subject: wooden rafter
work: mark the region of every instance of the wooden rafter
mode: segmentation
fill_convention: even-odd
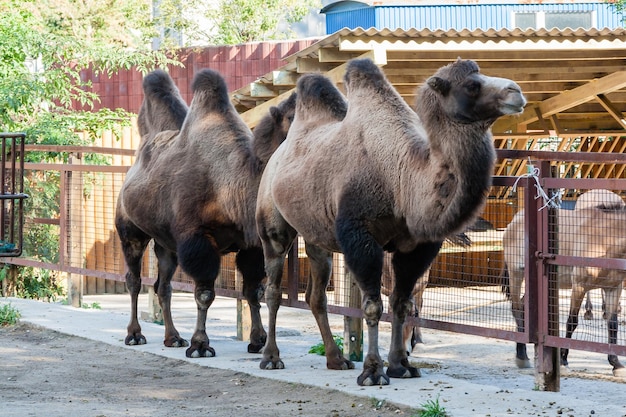
[[[561,93],[542,102],[537,104],[540,114],[544,117],[548,117],[552,115],[572,108],[591,100],[595,100],[598,95],[612,92],[620,89],[626,87],[626,71],[619,71],[599,79],[594,80],[579,87]],[[524,112],[516,121],[519,124],[528,124],[540,120],[534,108],[526,108]]]

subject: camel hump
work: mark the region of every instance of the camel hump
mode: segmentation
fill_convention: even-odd
[[[341,121],[345,116],[347,111],[347,104],[343,95],[328,78],[320,74],[305,74],[297,81],[297,105],[296,112],[300,118],[311,112],[316,113],[318,117],[324,114]]]
[[[163,70],[157,69],[144,76],[142,85],[144,93],[144,99],[141,106],[138,117],[138,126],[140,134],[143,136],[151,132],[180,129],[187,114],[188,108],[172,78]]]
[[[157,69],[146,75],[143,80],[143,88],[145,96],[155,96],[159,97],[168,96],[174,91],[178,90],[168,73],[161,69]]]
[[[348,62],[344,77],[344,81],[348,90],[352,90],[363,87],[370,88],[378,88],[382,85],[387,84],[386,79],[381,69],[369,58],[362,58],[360,59],[354,59]]]
[[[195,75],[192,85],[192,91],[195,95],[193,100],[198,102],[206,107],[217,108],[221,110],[226,110],[229,106],[229,99],[227,86],[225,81],[219,72],[211,69],[203,69]]]

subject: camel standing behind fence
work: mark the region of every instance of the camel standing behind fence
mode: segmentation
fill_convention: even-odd
[[[608,258],[626,258],[626,207],[619,196],[607,198],[607,192],[594,192],[582,198],[583,203],[574,210],[558,209],[557,214],[558,231],[557,236],[558,254],[566,256]],[[608,335],[608,343],[617,344],[617,313],[626,271],[586,267],[576,267],[561,265],[557,268],[559,287],[572,289],[569,312],[566,328],[566,337],[570,339],[577,326],[579,311],[585,294],[591,289],[600,288],[605,292]],[[505,269],[503,289],[511,301],[512,312],[516,322],[518,331],[523,332],[525,327],[524,301],[521,292],[524,279],[524,213],[522,211],[516,214],[506,229],[503,238]],[[517,343],[516,364],[522,368],[531,366],[524,343]],[[613,375],[622,377],[626,376],[626,370],[616,355],[608,355],[608,361],[613,367]],[[568,349],[561,349],[561,365],[567,365]]]

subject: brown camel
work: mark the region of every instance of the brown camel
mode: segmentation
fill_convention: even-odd
[[[557,237],[559,255],[597,258],[626,258],[626,206],[618,195],[609,196],[605,190],[593,190],[581,196],[574,210],[557,209],[558,230]],[[617,314],[626,272],[601,268],[559,265],[557,272],[559,288],[572,288],[569,312],[566,328],[566,337],[570,339],[578,324],[579,311],[586,293],[591,289],[602,288],[605,298],[605,311],[607,319],[608,343],[617,344],[618,321]],[[507,227],[503,236],[504,260],[505,264],[503,289],[511,303],[512,313],[515,319],[518,331],[523,332],[525,328],[524,299],[522,295],[522,285],[524,281],[524,211],[519,211]],[[516,365],[521,368],[531,367],[525,343],[516,343]],[[608,354],[608,361],[613,367],[614,376],[626,377],[626,370],[616,355]],[[561,365],[568,366],[568,349],[561,349]]]
[[[257,224],[262,241],[268,278],[266,300],[270,314],[267,341],[260,366],[265,369],[284,368],[275,339],[276,317],[281,298],[280,284],[285,256],[298,232],[304,238],[312,276],[305,296],[317,321],[325,347],[328,369],[351,369],[355,365],[343,356],[333,339],[328,323],[326,289],[329,279],[332,252],[343,252],[347,266],[361,288],[363,299],[363,311],[368,331],[368,350],[361,373],[357,379],[358,385],[387,385],[390,377],[417,377],[420,371],[409,364],[402,338],[403,323],[412,304],[409,300],[418,278],[425,273],[446,238],[473,221],[483,206],[490,186],[495,155],[490,128],[499,116],[521,112],[526,102],[518,85],[509,80],[484,76],[474,61],[459,60],[438,70],[418,91],[417,115],[393,88],[380,69],[370,59],[356,59],[348,62],[344,79],[348,102],[328,79],[318,74],[302,75],[297,84],[296,116],[286,139],[272,157],[262,178],[257,205]],[[378,324],[382,313],[381,278],[384,251],[392,252],[395,283],[390,301],[393,314],[392,337],[386,374],[378,346]]]
[[[206,332],[207,311],[215,297],[214,284],[219,271],[221,255],[236,251],[236,264],[243,277],[243,294],[250,306],[252,325],[248,352],[260,352],[267,337],[260,318],[260,299],[263,295],[264,264],[261,244],[256,229],[254,214],[258,186],[262,172],[269,157],[286,136],[295,108],[295,96],[272,109],[256,128],[254,136],[230,103],[225,82],[219,73],[205,68],[195,76],[192,86],[194,97],[188,110],[172,80],[165,72],[158,70],[147,75],[143,83],[145,97],[139,113],[138,124],[142,139],[135,164],[129,171],[119,196],[116,217],[116,225],[128,269],[126,281],[131,297],[131,318],[125,343],[131,345],[147,343],[137,319],[137,300],[141,285],[140,273],[142,256],[150,240],[154,240],[154,249],[158,262],[158,277],[154,286],[162,309],[165,328],[164,345],[170,347],[190,346],[185,353],[189,357],[211,357],[215,355]],[[190,344],[177,332],[171,317],[171,279],[179,263],[184,272],[193,278],[198,312],[196,327]]]

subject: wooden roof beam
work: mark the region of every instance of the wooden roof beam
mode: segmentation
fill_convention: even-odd
[[[242,119],[247,123],[250,128],[254,128],[260,120],[269,110],[271,106],[276,106],[281,102],[289,97],[295,91],[295,87],[289,90],[241,114]],[[383,50],[379,49],[369,51],[359,56],[361,58],[370,58],[376,65],[383,66],[387,64],[386,55],[386,51]],[[338,84],[341,82],[344,74],[347,63],[344,63],[323,74],[328,77],[333,83]]]
[[[603,94],[596,95],[596,99],[607,111],[620,125],[626,129],[626,121],[622,112],[614,106],[614,104]]]
[[[565,91],[558,95],[545,100],[537,105],[539,112],[544,118],[577,106],[594,99],[600,94],[609,93],[620,89],[626,87],[626,71],[618,71],[602,78],[593,80],[581,86],[571,90]],[[524,112],[516,121],[519,124],[528,124],[539,120],[537,114],[532,106],[527,106]]]

